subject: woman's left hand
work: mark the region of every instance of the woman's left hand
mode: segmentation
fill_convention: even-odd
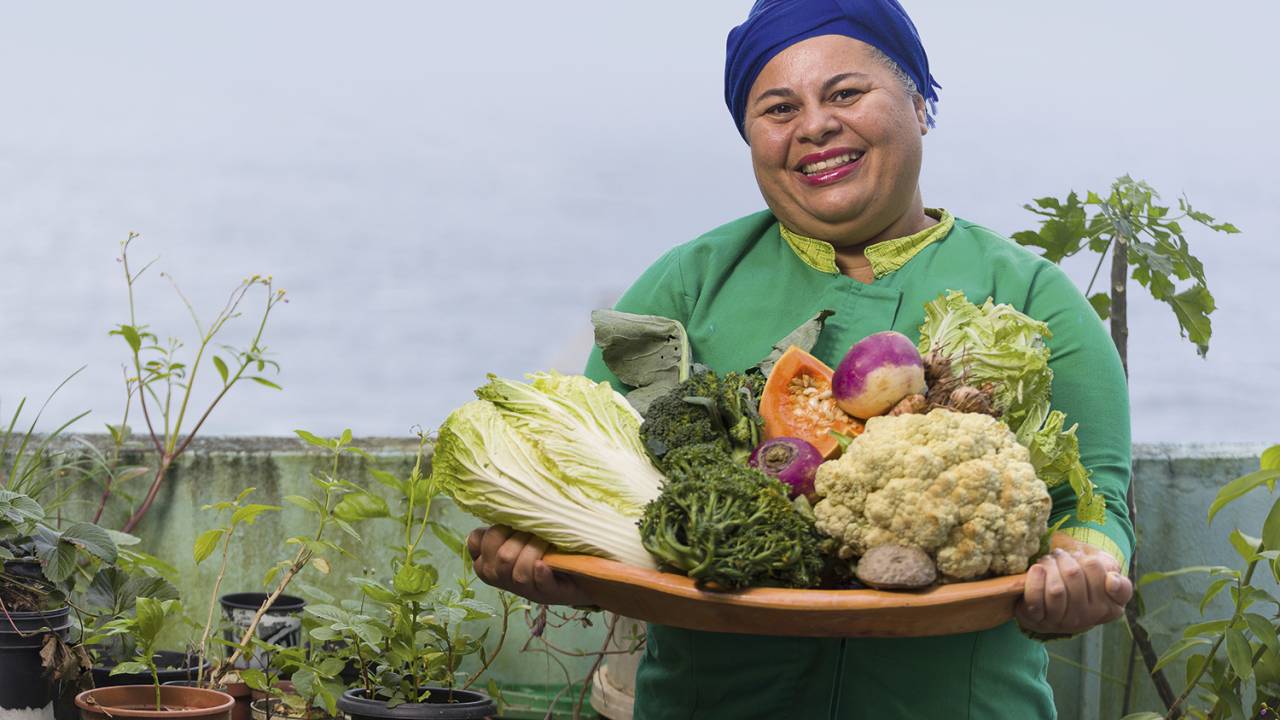
[[[1059,547],[1043,557],[1029,569],[1023,597],[1015,609],[1015,616],[1024,630],[1046,634],[1075,634],[1119,618],[1133,593],[1132,581],[1122,574],[1118,561],[1108,553],[1088,546],[1081,545],[1070,551]]]

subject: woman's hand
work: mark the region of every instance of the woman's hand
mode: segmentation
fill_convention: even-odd
[[[1015,616],[1024,630],[1047,634],[1075,634],[1119,618],[1133,593],[1132,581],[1122,575],[1118,561],[1108,553],[1080,543],[1073,551],[1057,548],[1043,557],[1029,569],[1023,597],[1015,609]]]
[[[497,525],[487,528],[478,528],[468,535],[467,544],[477,576],[487,584],[516,594],[539,604],[583,606],[595,603],[570,577],[557,573],[541,560],[548,549],[547,543],[525,532],[513,532],[509,527]]]

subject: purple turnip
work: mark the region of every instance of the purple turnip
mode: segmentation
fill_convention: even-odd
[[[803,439],[792,437],[780,437],[765,441],[752,452],[748,462],[750,466],[780,480],[790,488],[789,496],[793,498],[801,495],[812,496],[814,492],[814,481],[817,468],[824,461],[821,453],[811,444]]]
[[[922,357],[910,339],[896,331],[885,331],[868,336],[852,346],[834,372],[832,380],[832,394],[838,406],[848,414],[864,419],[880,415],[888,411],[906,396],[926,392]]]

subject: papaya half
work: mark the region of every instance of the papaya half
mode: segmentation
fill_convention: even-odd
[[[759,411],[764,423],[764,435],[766,439],[781,437],[795,437],[810,442],[827,460],[840,454],[840,444],[830,431],[834,430],[848,436],[855,436],[863,431],[863,424],[840,409],[832,398],[831,385],[833,370],[813,355],[793,345],[786,350],[773,367],[767,381],[759,403]]]

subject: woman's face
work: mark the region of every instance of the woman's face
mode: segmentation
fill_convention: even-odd
[[[910,95],[869,44],[843,36],[829,35],[808,39],[793,45],[770,60],[755,81],[748,97],[745,126],[757,182],[771,210],[790,229],[844,245],[863,243],[878,236],[910,211],[916,199],[922,152],[922,136],[928,131],[923,100]]]

